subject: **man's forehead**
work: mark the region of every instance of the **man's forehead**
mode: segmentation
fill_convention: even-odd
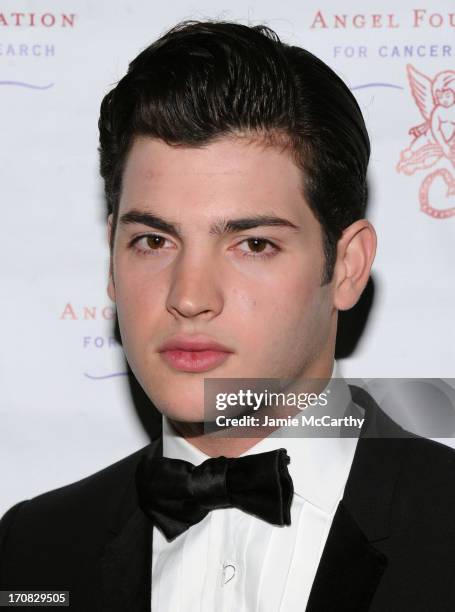
[[[302,210],[306,203],[303,196],[301,171],[289,159],[285,153],[262,148],[250,147],[242,141],[223,139],[202,147],[175,147],[152,138],[140,137],[135,142],[131,150],[124,176],[120,206],[122,214],[131,210],[162,214],[176,219],[192,211],[212,223],[215,218],[227,218],[244,217],[248,214],[286,217],[297,225],[302,222]]]
[[[179,175],[203,176],[244,175],[251,171],[260,171],[261,167],[275,165],[282,167],[289,167],[289,172],[300,173],[300,169],[295,165],[293,156],[285,148],[265,144],[262,140],[251,138],[234,136],[230,135],[218,138],[208,143],[198,146],[183,144],[169,144],[155,138],[144,136],[138,136],[134,140],[126,161],[126,172],[138,174],[151,179]]]

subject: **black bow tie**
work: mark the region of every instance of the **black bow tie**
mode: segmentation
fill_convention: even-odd
[[[187,461],[175,459],[144,456],[138,466],[136,474],[136,482],[140,506],[145,513],[164,534],[168,540],[175,538],[191,526],[199,522],[213,509],[235,507],[273,524],[282,525],[290,525],[290,509],[293,493],[293,485],[287,467],[290,460],[284,448],[273,451],[234,458],[219,457],[206,460],[197,467]]]

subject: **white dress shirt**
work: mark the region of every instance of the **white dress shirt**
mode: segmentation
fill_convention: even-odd
[[[155,526],[153,532],[152,588],[152,612],[302,612],[306,607],[310,592],[337,506],[343,495],[358,439],[354,437],[307,438],[285,437],[285,432],[278,430],[246,451],[244,455],[268,451],[284,447],[292,460],[288,467],[294,486],[290,526],[275,526],[235,508],[214,509],[201,521],[169,543]],[[163,417],[163,456],[182,459],[198,465],[209,457],[175,433],[169,422]],[[332,399],[336,399],[337,416],[343,416],[351,398],[348,386],[339,376],[338,366],[335,362],[331,382]]]

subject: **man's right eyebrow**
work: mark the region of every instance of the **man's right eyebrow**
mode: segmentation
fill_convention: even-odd
[[[177,238],[181,238],[181,234],[178,228],[178,225],[170,222],[157,215],[147,212],[133,210],[121,215],[119,222],[120,225],[139,224],[145,225],[151,228],[165,232]]]

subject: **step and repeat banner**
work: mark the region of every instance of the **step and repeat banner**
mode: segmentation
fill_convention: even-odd
[[[341,370],[348,378],[451,378],[455,370],[454,272],[455,246],[455,7],[449,0],[391,2],[268,1],[212,0],[159,3],[148,0],[66,0],[6,0],[0,3],[1,247],[2,284],[0,310],[2,324],[0,434],[0,514],[15,502],[77,480],[131,453],[148,442],[143,418],[134,407],[123,354],[114,334],[115,310],[106,293],[108,257],[102,184],[98,175],[98,115],[101,98],[124,74],[130,60],[168,28],[181,20],[211,18],[270,25],[285,42],[303,46],[323,59],[349,84],[363,111],[372,141],[369,214],[380,239],[373,273],[374,299],[363,333],[352,354],[339,361]],[[454,445],[450,430],[445,443]]]

